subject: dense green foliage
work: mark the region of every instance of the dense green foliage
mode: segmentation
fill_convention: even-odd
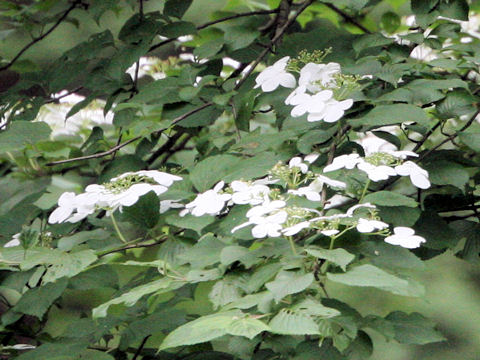
[[[374,347],[373,332],[400,344],[423,345],[446,340],[433,321],[416,311],[359,312],[348,294],[351,289],[371,290],[372,304],[380,290],[400,298],[423,297],[426,291],[420,280],[426,261],[448,252],[473,265],[480,264],[480,127],[478,106],[480,39],[477,3],[464,0],[267,0],[263,1],[151,0],[0,1],[0,174],[0,285],[0,358],[59,359],[369,359]],[[310,79],[330,66],[331,73]]]

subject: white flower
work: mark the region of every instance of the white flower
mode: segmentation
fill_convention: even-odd
[[[20,241],[20,237],[21,233],[18,233],[13,235],[11,240],[8,242],[4,244],[4,246],[5,248],[18,246],[21,245]]]
[[[425,189],[430,188],[431,184],[428,178],[428,172],[420,167],[412,161],[407,161],[402,164],[395,167],[395,170],[398,175],[405,176],[409,176],[411,181],[413,185],[421,189]]]
[[[177,202],[180,200],[163,200],[161,201],[160,202],[160,208],[159,210],[161,214],[162,214],[169,210],[173,208],[183,208],[184,206],[184,205]]]
[[[272,215],[264,217],[256,217],[251,219],[251,222],[257,225],[252,228],[252,234],[255,238],[274,237],[280,236],[281,234],[282,224],[287,220],[288,214],[284,211],[280,211]]]
[[[304,221],[289,227],[282,230],[283,235],[287,236],[291,236],[295,235],[305,229],[310,227],[310,222],[308,221]]]
[[[369,179],[376,182],[379,181],[388,179],[391,176],[396,176],[397,172],[392,168],[388,166],[384,165],[376,166],[370,163],[364,161],[357,164],[358,169],[362,170],[362,171],[366,172]]]
[[[388,152],[397,150],[396,146],[379,137],[375,136],[372,132],[367,132],[365,136],[360,139],[356,140],[355,142],[361,145],[364,149],[365,153],[367,156],[377,152]]]
[[[136,203],[140,197],[152,191],[159,195],[167,191],[169,186],[175,181],[181,180],[181,177],[153,170],[143,170],[136,172],[128,172],[111,179],[109,183],[103,185],[93,184],[87,186],[84,193],[76,195],[72,192],[66,192],[61,195],[58,202],[59,207],[52,212],[49,217],[49,223],[61,223],[66,221],[74,223],[79,221],[92,214],[99,209],[107,210],[107,216],[118,210],[122,211],[122,206],[130,206]],[[163,209],[170,205],[163,203]]]
[[[233,181],[230,185],[231,189],[235,192],[232,195],[231,199],[234,204],[244,204],[257,205],[263,203],[265,198],[267,197],[270,192],[269,186],[258,184],[249,184],[245,182],[241,181]]]
[[[295,190],[294,189],[290,190],[288,190],[288,193],[299,196],[305,196],[308,200],[313,201],[321,201],[321,196],[318,190],[309,186],[305,187],[301,187]]]
[[[353,216],[354,211],[360,208],[368,208],[375,209],[376,207],[376,206],[370,203],[363,203],[352,206],[348,209],[346,215],[350,217]]]
[[[314,113],[322,113],[325,109],[327,105],[327,102],[331,100],[333,95],[333,92],[329,90],[324,90],[314,95],[310,95],[305,93],[296,95],[290,99],[290,103],[295,106],[294,107],[291,112],[291,117],[298,117],[308,113],[310,117]]]
[[[304,157],[304,161],[308,162],[310,164],[314,163],[318,158],[321,155],[318,153],[314,153],[316,152],[309,154]]]
[[[289,167],[290,169],[295,167],[299,168],[302,173],[304,173],[304,174],[308,172],[308,165],[302,162],[302,158],[298,157],[293,157],[289,162]]]
[[[437,59],[438,57],[437,51],[429,47],[424,44],[420,44],[414,48],[410,54],[410,57],[421,61],[428,62]]]
[[[75,201],[76,197],[76,194],[72,192],[65,192],[59,197],[58,203],[59,207],[52,212],[49,217],[48,222],[52,224],[64,222],[68,218],[69,218],[76,209],[77,205]]]
[[[186,209],[180,212],[180,216],[185,216],[188,212],[195,216],[202,216],[206,214],[213,215],[217,215],[224,207],[226,202],[231,199],[231,194],[219,194],[219,192],[223,187],[225,182],[221,181],[216,184],[214,188],[198,195],[195,200],[189,203],[185,207]]]
[[[324,183],[332,187],[343,188],[343,189],[347,187],[347,184],[344,182],[336,180],[334,180],[322,175],[319,175],[310,185],[314,184],[312,183],[321,184],[322,187]]]
[[[402,150],[404,151],[394,151],[386,150],[384,152],[393,156],[397,158],[404,159],[405,159],[409,156],[416,157],[420,156],[414,152],[410,151]]]
[[[314,122],[323,120],[328,123],[337,122],[344,114],[345,110],[349,109],[353,104],[353,99],[347,99],[342,101],[338,101],[332,98],[324,102],[323,108],[319,111],[309,111],[309,114],[307,118],[307,122]],[[315,108],[311,110],[316,110]]]
[[[327,201],[324,207],[325,210],[330,209],[335,207],[339,207],[351,200],[350,198],[339,194],[335,194],[337,195],[334,195],[330,198]]]
[[[338,63],[318,64],[312,63],[308,63],[302,68],[300,72],[299,85],[304,86],[308,89],[307,90],[313,93],[323,90],[322,86],[331,86],[334,79],[334,74],[340,73],[341,69],[340,65]]]
[[[419,247],[421,243],[427,242],[423,237],[414,234],[414,230],[410,228],[406,227],[394,227],[394,235],[389,236],[384,239],[387,243],[394,245],[399,245],[405,248],[409,248],[410,249]]]
[[[319,232],[326,236],[331,236],[335,235],[339,233],[339,230],[333,229],[326,229],[328,230],[323,230]]]
[[[295,87],[296,83],[295,77],[291,74],[285,71],[285,69],[290,58],[291,57],[287,56],[279,60],[271,66],[270,66],[265,69],[257,76],[255,88],[261,87],[262,91],[267,92],[273,91],[280,85],[284,87],[291,88]]]
[[[363,161],[364,160],[360,158],[359,154],[354,153],[352,154],[346,155],[342,155],[333,159],[332,163],[324,168],[323,172],[329,172],[344,168],[349,169],[353,169],[358,163]]]
[[[364,233],[370,233],[374,231],[375,230],[380,230],[384,229],[388,227],[388,224],[385,223],[381,221],[375,220],[371,220],[360,218],[358,221],[356,228],[359,232]]]

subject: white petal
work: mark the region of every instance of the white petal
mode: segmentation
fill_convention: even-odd
[[[414,173],[410,174],[410,177],[412,184],[418,188],[423,189],[428,189],[431,185],[431,184],[428,178],[421,174],[417,173]]]
[[[394,230],[394,234],[397,235],[405,237],[414,235],[414,230],[408,227],[395,227]]]

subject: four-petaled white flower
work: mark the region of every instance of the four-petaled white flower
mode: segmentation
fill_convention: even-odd
[[[332,163],[324,168],[323,172],[329,172],[337,170],[344,168],[349,169],[353,169],[358,163],[363,161],[364,160],[360,158],[359,154],[353,153],[354,154],[342,155],[337,157],[333,159]]]
[[[231,194],[219,193],[224,187],[224,183],[225,182],[221,181],[216,184],[214,188],[206,191],[204,193],[198,194],[196,198],[191,202],[185,205],[185,209],[180,212],[180,216],[184,216],[189,213],[195,216],[202,216],[206,214],[213,215],[217,215],[224,207],[226,202],[231,199]]]
[[[384,239],[389,244],[402,246],[402,247],[411,249],[413,248],[417,248],[423,243],[427,241],[423,237],[416,235],[413,229],[406,227],[394,227],[394,235],[389,236]]]
[[[338,101],[332,98],[330,98],[323,103],[323,108],[319,111],[309,111],[309,114],[307,118],[307,122],[314,122],[323,120],[328,123],[336,122],[344,115],[345,111],[350,108],[353,104],[353,99],[347,99],[342,101]]]
[[[275,90],[279,86],[290,88],[295,87],[296,83],[295,77],[289,73],[285,70],[287,65],[290,58],[289,56],[286,56],[276,62],[271,66],[270,66],[265,69],[257,76],[255,88],[261,87],[262,91],[266,92],[270,92]]]
[[[370,180],[375,182],[383,180],[387,180],[391,176],[396,176],[397,172],[393,168],[389,166],[383,165],[376,166],[372,164],[365,161],[357,163],[357,168],[365,172]]]
[[[407,161],[402,164],[395,167],[395,170],[398,175],[405,176],[409,176],[411,181],[413,185],[421,189],[425,189],[430,188],[431,184],[428,178],[428,172],[420,167],[412,161]]]
[[[283,235],[287,236],[291,236],[295,235],[305,229],[310,227],[310,225],[311,225],[309,221],[304,221],[291,226],[286,228],[282,230]]]
[[[295,106],[291,111],[291,117],[298,117],[308,113],[310,118],[310,114],[315,114],[322,113],[325,109],[329,101],[332,99],[333,93],[331,90],[325,90],[321,91],[314,95],[311,95],[301,91],[294,91],[295,95],[287,97],[288,104]],[[305,88],[298,88],[302,90]]]
[[[308,165],[302,162],[302,158],[300,157],[293,157],[289,162],[289,168],[291,169],[297,167],[295,168],[299,168],[302,173],[304,173],[304,174],[308,172]]]
[[[388,228],[389,225],[381,221],[375,220],[371,220],[360,218],[358,221],[356,228],[359,232],[364,233],[370,233],[375,231],[373,230],[381,230],[387,228]]]
[[[233,181],[230,185],[231,189],[234,191],[232,195],[231,200],[234,204],[244,204],[257,205],[263,203],[265,198],[267,197],[270,192],[270,188],[268,186],[259,184],[250,184],[246,182],[242,181]]]
[[[334,79],[334,75],[340,73],[341,69],[339,63],[333,63],[324,64],[308,63],[300,71],[299,86],[305,86],[307,90],[313,93],[320,91],[324,88],[321,87],[330,86]]]

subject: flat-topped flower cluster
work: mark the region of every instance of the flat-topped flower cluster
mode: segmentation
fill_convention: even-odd
[[[160,213],[175,208],[181,208],[180,216],[192,215],[197,217],[207,215],[213,216],[226,214],[235,206],[250,206],[245,221],[231,229],[232,234],[245,227],[251,226],[251,233],[254,238],[276,237],[289,237],[316,232],[329,237],[337,237],[350,230],[354,229],[360,233],[387,236],[385,241],[410,248],[418,247],[425,239],[415,235],[412,229],[400,227],[394,229],[394,235],[389,236],[389,225],[379,218],[375,205],[362,201],[343,212],[335,208],[336,199],[341,195],[350,202],[355,202],[355,196],[347,192],[347,183],[322,175],[335,170],[357,168],[366,172],[370,180],[375,181],[385,180],[390,176],[399,175],[410,176],[413,184],[421,188],[429,188],[428,173],[413,162],[405,160],[407,156],[415,156],[415,153],[406,151],[373,152],[364,159],[357,154],[342,155],[334,159],[332,163],[324,168],[322,173],[314,172],[310,168],[320,155],[315,153],[303,157],[294,157],[286,164],[280,162],[272,168],[268,177],[251,181],[236,180],[227,185],[222,180],[211,189],[199,194],[190,202],[184,205],[175,200],[161,200],[160,205]],[[125,173],[102,185],[94,184],[87,186],[84,193],[77,195],[71,192],[63,193],[59,199],[59,207],[50,214],[49,223],[77,222],[101,209],[106,210],[108,216],[117,210],[122,211],[122,206],[130,206],[136,203],[140,197],[151,191],[158,195],[163,194],[173,182],[182,180],[181,177],[158,171],[152,170]],[[325,199],[327,192],[324,188],[336,194]],[[368,189],[368,181],[364,189]]]
[[[292,106],[291,117],[298,117],[307,114],[307,121],[312,122],[323,121],[330,123],[338,121],[344,114],[345,110],[349,109],[353,104],[353,99],[343,99],[349,87],[345,85],[345,77],[341,73],[341,66],[337,63],[331,62],[327,64],[317,63],[321,61],[325,54],[309,56],[304,54],[299,57],[303,60],[290,60],[290,57],[283,57],[271,66],[268,67],[259,74],[256,79],[256,88],[260,87],[265,92],[270,92],[276,90],[279,86],[296,89],[285,99],[285,104]],[[299,72],[298,87],[296,77],[291,72]],[[300,63],[304,65],[300,69]]]

